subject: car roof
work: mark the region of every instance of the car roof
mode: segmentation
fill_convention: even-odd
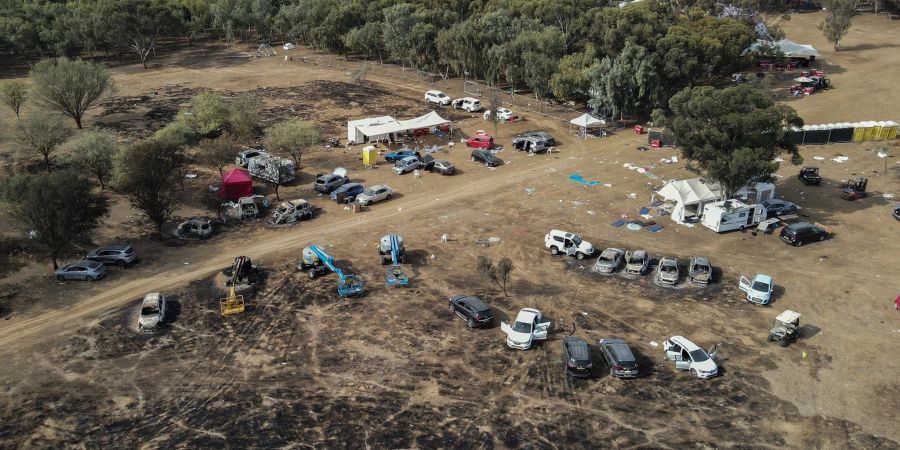
[[[814,225],[807,222],[798,222],[796,223],[790,224],[785,227],[786,230],[798,230],[808,228],[815,227]]]
[[[772,283],[772,277],[768,275],[762,274],[758,274],[754,277],[754,281],[758,281],[766,283],[771,285]]]
[[[590,352],[588,343],[582,338],[575,336],[568,336],[564,338],[563,344],[568,350],[570,356],[576,359],[582,360],[586,360],[590,359]]]
[[[425,92],[428,94],[445,94],[441,91],[437,90],[430,90]]]
[[[407,156],[403,158],[402,157],[401,161],[407,161],[418,160],[418,157],[416,156]]]
[[[551,236],[552,235],[560,235],[569,238],[573,237],[576,235],[573,233],[564,231],[556,229],[554,229],[550,231]]]
[[[475,296],[458,296],[453,299],[460,301],[465,301],[474,308],[479,311],[489,309],[489,306],[484,303],[479,297]]]
[[[693,263],[696,264],[702,264],[709,265],[709,259],[706,257],[697,257],[693,258]]]
[[[701,348],[688,339],[680,335],[676,335],[669,338],[668,340],[681,346],[689,352]]]
[[[793,322],[797,320],[801,317],[801,314],[791,310],[785,310],[776,317],[776,320],[787,323]]]
[[[146,294],[143,300],[143,304],[151,303],[155,303],[163,296],[159,293],[150,293]]]
[[[390,186],[384,185],[373,185],[372,187],[371,185],[369,189],[376,190],[383,188],[387,188]]]
[[[68,266],[78,265],[79,266],[83,266],[91,268],[98,268],[104,264],[102,263],[97,261],[87,260],[80,260],[69,264]]]
[[[100,248],[97,250],[114,250],[123,251],[129,249],[131,246],[127,244],[112,244]]]
[[[309,202],[307,200],[303,199],[295,199],[297,200],[293,200],[286,202],[294,206],[298,206],[301,205],[306,204]]]
[[[661,265],[665,263],[668,264],[676,264],[677,266],[677,258],[671,257],[664,257],[659,260],[659,264]]]
[[[434,160],[435,164],[450,165],[452,165],[452,163],[447,160]]]
[[[624,252],[623,250],[616,248],[606,248],[608,249],[604,249],[600,256],[613,256],[619,254],[623,254]]]
[[[527,309],[521,309],[516,318],[516,322],[522,322],[529,323],[533,322],[537,315],[532,311]]]
[[[636,361],[636,358],[628,345],[623,339],[605,339],[601,341],[601,345],[607,348],[609,352],[614,358],[620,362],[629,361]]]

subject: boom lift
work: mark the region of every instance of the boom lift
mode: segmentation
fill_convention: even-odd
[[[396,234],[392,233],[382,237],[379,244],[379,253],[382,266],[391,262],[392,266],[387,272],[386,279],[386,284],[390,286],[397,285],[407,286],[410,280],[403,274],[401,264],[405,262],[405,250],[402,237]]]
[[[235,258],[231,268],[231,278],[225,283],[229,288],[229,293],[227,297],[220,299],[220,306],[221,312],[225,315],[235,314],[244,312],[245,306],[243,295],[237,295],[235,288],[237,284],[252,284],[256,282],[259,268],[253,266],[249,257],[245,256],[240,256]]]
[[[303,249],[302,256],[304,257],[298,265],[298,270],[305,271],[311,279],[325,274],[330,271],[335,273],[339,276],[338,294],[343,297],[358,295],[363,292],[364,282],[358,275],[352,274],[347,274],[340,268],[336,266],[333,257],[326,253],[322,247],[317,245],[312,245]]]

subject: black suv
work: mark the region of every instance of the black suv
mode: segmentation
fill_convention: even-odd
[[[801,246],[809,242],[824,241],[827,237],[827,231],[816,225],[805,222],[798,222],[800,223],[791,224],[783,228],[780,234],[781,240],[790,245],[797,246]]]
[[[485,305],[479,297],[463,295],[456,295],[449,299],[449,310],[454,313],[466,321],[470,328],[480,327],[490,325],[493,319],[493,314],[489,306]]]
[[[567,375],[578,377],[590,377],[593,373],[593,367],[589,345],[584,339],[573,336],[566,336],[563,341],[563,358]]]
[[[471,154],[472,159],[477,162],[482,162],[485,166],[490,167],[496,167],[500,165],[502,161],[494,155],[491,151],[478,149],[479,150],[473,150]]]
[[[639,367],[636,359],[629,346],[622,339],[604,339],[599,342],[600,351],[610,369],[610,375],[615,377],[624,378],[633,378],[639,376]]]
[[[122,267],[128,266],[135,262],[136,258],[136,254],[135,250],[132,246],[124,244],[115,244],[100,248],[89,251],[85,257],[86,260],[96,261],[108,265],[114,265]]]
[[[812,166],[802,167],[797,177],[805,185],[821,185],[822,178],[819,174],[819,168]]]

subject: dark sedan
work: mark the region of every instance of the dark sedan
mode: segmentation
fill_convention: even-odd
[[[584,339],[574,336],[566,336],[563,341],[563,357],[567,375],[578,377],[589,377],[593,375],[593,365],[589,345]]]
[[[490,325],[493,319],[493,315],[492,310],[477,297],[464,295],[457,295],[449,298],[449,309],[465,321],[470,328],[480,327]]]
[[[638,376],[639,372],[639,367],[636,359],[629,346],[622,339],[604,339],[599,342],[600,351],[610,369],[610,375],[615,377],[624,378],[633,378]]]
[[[491,152],[487,150],[482,150],[473,150],[471,156],[473,161],[482,163],[488,167],[497,167],[503,162],[498,158]]]
[[[347,183],[332,191],[330,195],[331,199],[338,203],[354,202],[357,196],[365,190],[364,186],[360,183]]]

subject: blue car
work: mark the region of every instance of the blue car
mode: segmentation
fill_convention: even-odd
[[[410,156],[416,156],[421,158],[419,152],[406,148],[395,152],[390,152],[385,155],[385,160],[389,162],[395,162],[403,159]]]
[[[330,195],[332,200],[338,203],[342,203],[353,202],[359,194],[363,192],[365,188],[361,183],[347,183],[334,190]]]

